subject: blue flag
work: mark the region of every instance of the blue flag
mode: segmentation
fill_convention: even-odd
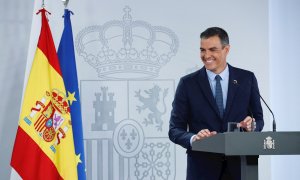
[[[64,19],[64,29],[59,46],[58,50],[58,54],[60,65],[68,99],[70,107],[71,116],[72,122],[74,143],[75,147],[75,151],[79,162],[77,166],[78,178],[80,180],[86,179],[85,166],[84,150],[83,139],[83,132],[82,125],[80,99],[79,94],[77,72],[75,58],[73,39],[72,28],[71,24],[70,15],[72,12],[65,8]]]

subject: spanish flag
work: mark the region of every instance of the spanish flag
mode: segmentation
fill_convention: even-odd
[[[32,65],[26,88],[23,100],[18,129],[12,154],[11,165],[23,179],[68,179],[78,179],[77,172],[77,165],[80,160],[75,154],[72,125],[68,100],[60,66],[46,15],[47,11],[44,8],[40,10],[42,22],[41,30],[35,55]]]

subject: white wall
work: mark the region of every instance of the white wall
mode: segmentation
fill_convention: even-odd
[[[28,50],[28,46],[31,22],[32,18],[33,2],[32,0],[26,0],[22,1],[14,0],[8,1],[4,0],[0,0],[0,78],[0,154],[0,179],[9,179],[10,173],[10,163],[11,153],[16,133],[19,116],[25,70]]]
[[[271,105],[275,114],[277,125],[277,131],[299,131],[300,129],[299,119],[300,105],[299,106],[300,98],[299,91],[300,93],[300,76],[299,72],[300,62],[299,56],[300,48],[300,0],[270,0],[269,8],[270,18],[269,36],[270,38],[270,78],[271,84],[270,89],[271,101]],[[272,180],[280,180],[285,179],[294,180],[298,180],[300,176],[300,155],[296,156],[272,156],[271,160]]]

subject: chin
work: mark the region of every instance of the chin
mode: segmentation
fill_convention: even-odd
[[[207,70],[213,71],[215,68],[215,66],[209,65],[204,65]]]

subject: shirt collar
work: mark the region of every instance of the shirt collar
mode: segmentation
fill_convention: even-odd
[[[225,69],[219,74],[221,76],[222,80],[223,80],[229,77],[229,71],[228,64],[227,64]],[[207,69],[206,70],[209,80],[210,79],[212,82],[215,78],[216,75],[218,75],[213,72]]]

